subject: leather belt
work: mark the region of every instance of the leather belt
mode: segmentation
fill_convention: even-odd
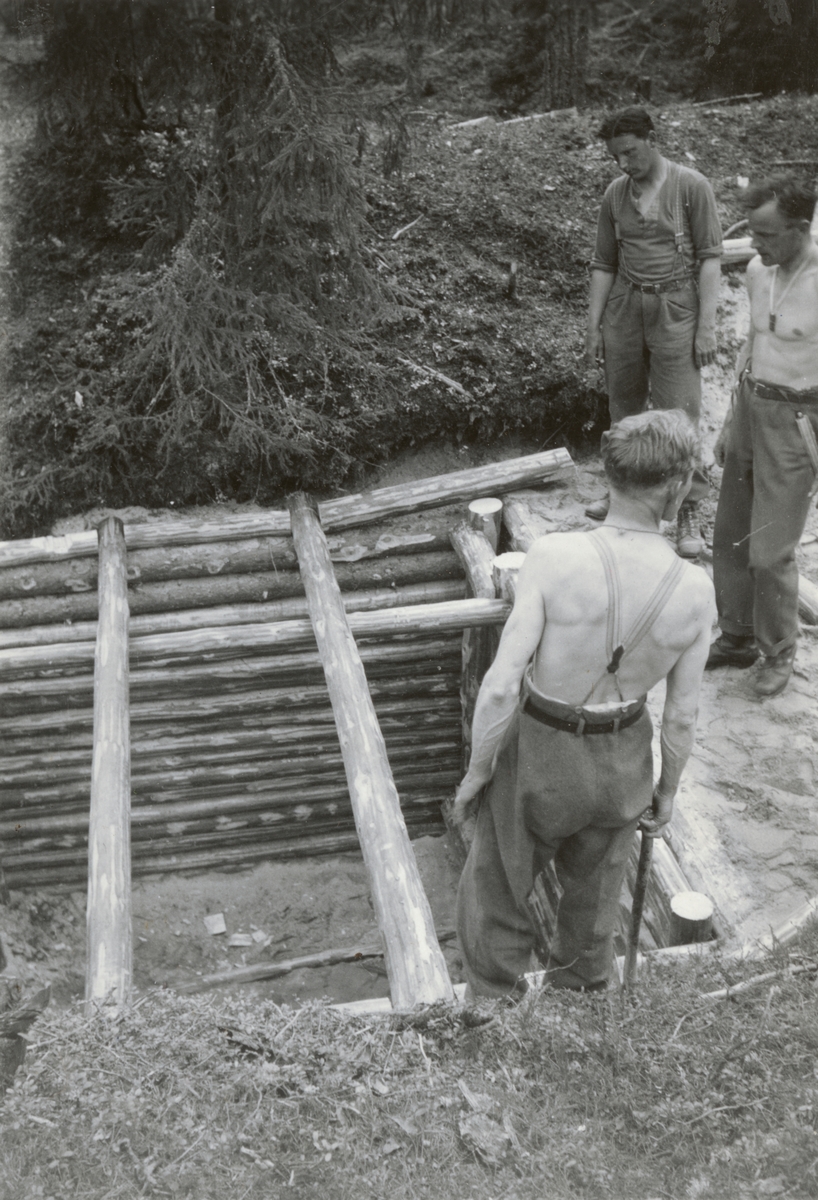
[[[762,399],[778,401],[782,400],[800,404],[813,404],[818,403],[818,388],[799,390],[780,385],[771,384],[757,379],[748,373],[746,379],[754,394]]]
[[[523,705],[522,711],[544,725],[577,735],[616,733],[634,724],[641,716],[645,708],[644,701],[634,710],[621,717],[600,721],[590,721],[585,717],[580,716],[575,720],[562,719],[537,707],[529,696]]]
[[[680,289],[692,281],[693,276],[688,275],[656,283],[644,283],[633,280],[620,273],[619,278],[631,288],[646,294],[657,294]]]

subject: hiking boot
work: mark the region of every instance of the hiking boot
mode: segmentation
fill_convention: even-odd
[[[732,635],[727,633],[723,633],[711,645],[705,669],[712,669],[724,666],[733,666],[741,668],[748,668],[758,659],[759,653],[753,636]]]
[[[677,521],[677,552],[681,557],[693,559],[697,558],[704,548],[704,540],[701,534],[698,515],[698,504],[694,502],[684,502],[679,511]]]
[[[776,696],[784,690],[788,682],[793,669],[795,653],[795,647],[791,646],[774,656],[765,656],[753,681],[753,685],[756,695],[766,698]]]
[[[585,515],[593,520],[604,521],[608,514],[610,503],[610,498],[607,494],[599,500],[589,503],[585,508]]]

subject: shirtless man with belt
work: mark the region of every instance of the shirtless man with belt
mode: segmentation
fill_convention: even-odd
[[[711,648],[707,668],[729,665],[747,667],[763,655],[752,686],[759,697],[771,697],[785,689],[793,668],[797,635],[798,571],[794,552],[802,535],[818,470],[818,289],[818,251],[809,230],[816,203],[815,189],[787,178],[768,181],[748,189],[746,200],[753,243],[758,252],[747,268],[746,280],[751,304],[751,333],[737,360],[738,390],[714,452],[724,468],[713,539],[714,576],[721,634]]]
[[[553,534],[535,541],[520,570],[515,605],[476,702],[472,759],[455,801],[455,819],[462,822],[487,783],[458,896],[458,929],[471,995],[497,996],[514,992],[528,967],[536,936],[525,904],[537,875],[551,858],[563,890],[547,975],[555,986],[596,989],[606,986],[612,965],[612,943],[623,877],[637,825],[655,837],[669,821],[680,775],[692,747],[699,691],[714,613],[712,584],[702,569],[679,558],[661,532],[660,521],[673,519],[689,489],[698,450],[696,431],[684,413],[674,409],[626,417],[603,437],[603,459],[610,486],[611,506],[603,526],[591,532]],[[667,678],[661,737],[661,773],[654,787],[651,720],[644,703],[647,691]]]

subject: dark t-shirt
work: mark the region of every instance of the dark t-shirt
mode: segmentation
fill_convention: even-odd
[[[669,163],[668,174],[647,213],[643,216],[636,207],[632,181],[623,176],[614,181],[605,192],[599,218],[596,245],[590,268],[614,273],[620,268],[627,276],[642,282],[658,282],[683,273],[690,274],[699,261],[708,257],[720,257],[722,250],[722,233],[713,192],[708,180],[696,170]],[[684,272],[676,254],[674,208],[678,176],[680,184],[679,192],[684,227]],[[616,204],[622,242],[621,262],[614,224],[614,198]]]

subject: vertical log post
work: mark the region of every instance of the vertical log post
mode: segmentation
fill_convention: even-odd
[[[130,1003],[132,971],[131,874],[130,849],[129,608],[128,604],[125,537],[122,522],[111,516],[99,526],[99,613],[95,657],[94,692],[94,725],[88,860],[88,874],[86,1003],[112,1004],[119,1008]]]
[[[478,498],[470,503],[468,509],[468,518],[471,528],[485,535],[492,547],[494,554],[497,554],[498,550],[503,513],[503,501],[498,498]]]
[[[325,537],[315,510],[308,496],[299,493],[290,499],[292,534],[338,734],[357,831],[372,890],[373,904],[382,936],[392,1004],[397,1010],[423,1003],[453,1002],[454,994],[444,958],[437,941],[431,911],[412,850],[360,655],[350,629]]]
[[[496,552],[502,509],[502,501],[473,501],[469,506],[468,522],[462,522],[450,533],[450,541],[464,569],[469,595],[479,598],[495,599],[492,566]],[[466,628],[462,634],[460,696],[461,700],[462,768],[465,775],[470,760],[472,741],[472,725],[477,697],[482,680],[494,657],[499,639],[499,630],[492,628]],[[467,832],[452,822],[453,798],[444,802],[442,811],[449,835],[449,845],[463,866],[469,848]],[[475,509],[481,504],[489,505],[485,512]]]

